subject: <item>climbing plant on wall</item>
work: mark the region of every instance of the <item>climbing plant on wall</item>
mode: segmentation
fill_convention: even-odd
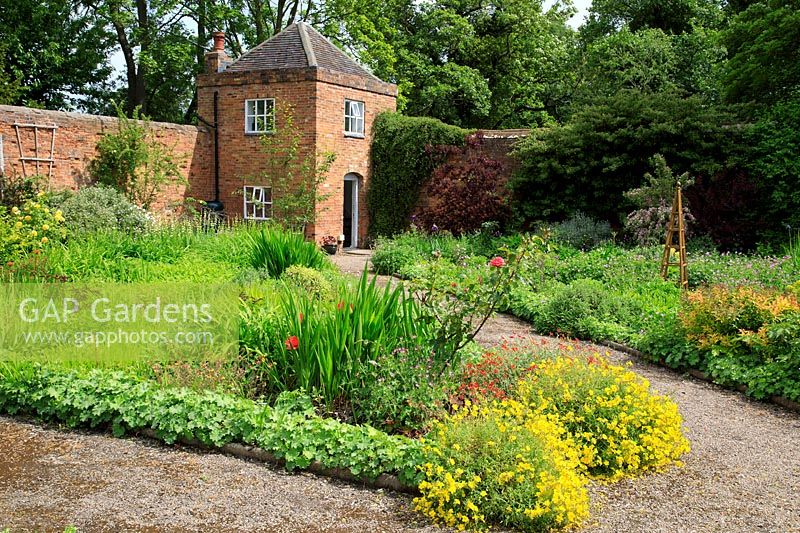
[[[403,116],[397,113],[387,112],[378,116],[373,124],[372,157],[372,174],[367,194],[371,236],[395,234],[402,231],[408,226],[411,213],[417,202],[421,184],[430,177],[433,170],[440,161],[442,154],[433,147],[443,145],[463,146],[468,130],[445,124],[438,120],[429,118]]]

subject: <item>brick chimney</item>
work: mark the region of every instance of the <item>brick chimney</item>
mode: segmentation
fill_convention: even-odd
[[[205,57],[205,67],[206,73],[216,73],[224,71],[225,69],[231,61],[224,49],[224,45],[225,33],[217,31],[212,34],[214,46],[212,51],[206,52]]]

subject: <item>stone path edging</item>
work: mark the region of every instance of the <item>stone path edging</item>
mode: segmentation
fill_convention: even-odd
[[[742,384],[727,386],[718,383],[709,375],[697,369],[687,369],[683,371],[678,370],[666,364],[662,359],[656,360],[649,358],[642,352],[629,346],[612,341],[597,341],[598,344],[620,351],[678,373],[686,373],[700,380],[715,384],[724,388],[735,390],[742,393],[747,393],[748,386]],[[766,398],[766,400],[789,410],[800,413],[800,404],[781,396],[773,396]]]

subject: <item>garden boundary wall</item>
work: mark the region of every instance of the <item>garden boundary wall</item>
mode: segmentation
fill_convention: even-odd
[[[113,117],[0,105],[0,150],[1,174],[11,179],[40,174],[49,179],[47,185],[52,190],[68,189],[75,190],[88,184],[87,166],[96,155],[96,145],[103,135],[117,131],[119,120]],[[155,207],[166,214],[177,211],[189,197],[206,201],[213,198],[213,134],[208,128],[151,121],[150,126],[157,140],[170,150],[179,165],[184,182],[167,187],[160,196]]]
[[[483,157],[497,161],[503,166],[499,174],[499,186],[504,186],[521,164],[512,154],[516,143],[529,135],[530,129],[509,129],[507,130],[480,130],[482,141],[478,146],[468,148],[464,158],[468,159],[473,156]],[[421,187],[417,204],[414,210],[414,214],[418,214],[436,203],[436,199],[430,192],[429,188],[431,183],[430,178]],[[453,164],[456,156],[452,156],[449,162]]]

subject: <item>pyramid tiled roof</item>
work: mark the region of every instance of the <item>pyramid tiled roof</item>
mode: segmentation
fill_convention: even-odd
[[[227,72],[239,72],[301,68],[317,68],[380,81],[337,47],[310,25],[300,22],[289,25],[284,30],[245,53],[226,68]]]

